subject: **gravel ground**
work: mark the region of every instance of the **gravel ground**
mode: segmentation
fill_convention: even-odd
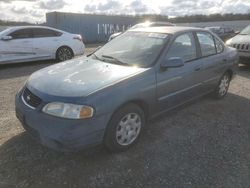
[[[231,84],[229,95],[223,100],[214,100],[209,97],[205,97],[175,110],[167,113],[148,123],[147,128],[141,137],[140,142],[128,151],[117,154],[110,154],[101,146],[77,153],[61,153],[50,150],[33,141],[23,129],[15,116],[14,105],[14,95],[31,73],[52,63],[48,62],[26,63],[21,65],[1,66],[0,73],[0,188],[25,187],[57,188],[74,187],[158,187],[195,187],[199,188],[212,187],[239,188],[250,187],[250,68],[242,65],[238,74]],[[86,50],[91,51],[96,46],[92,46]]]

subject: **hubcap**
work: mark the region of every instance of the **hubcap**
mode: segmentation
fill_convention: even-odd
[[[219,88],[219,94],[222,96],[224,96],[227,92],[229,85],[229,81],[230,83],[229,77],[226,75],[224,75],[220,83]]]
[[[126,146],[130,144],[135,141],[139,134],[141,129],[141,119],[139,115],[135,113],[129,113],[122,118],[117,127],[116,132],[116,138],[117,142],[121,145]]]
[[[60,61],[63,61],[71,59],[72,57],[71,51],[67,48],[61,48],[58,52],[58,56]]]

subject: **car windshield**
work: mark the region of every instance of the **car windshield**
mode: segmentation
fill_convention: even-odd
[[[250,35],[250,26],[248,26],[240,32],[240,35]]]
[[[2,35],[7,32],[10,32],[8,31],[12,29],[10,28],[8,28],[2,31],[0,31],[0,35]]]
[[[105,45],[91,56],[102,61],[129,66],[147,67],[151,66],[158,56],[163,48],[164,44],[168,41],[168,35],[160,33],[140,32],[130,31],[132,32],[127,32],[116,38]]]

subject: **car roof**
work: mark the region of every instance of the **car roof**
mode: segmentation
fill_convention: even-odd
[[[219,29],[223,27],[217,26],[212,26],[210,27],[206,27],[204,28],[211,29]]]
[[[46,26],[45,26],[29,25],[31,26],[18,26],[8,27],[8,29],[10,29],[12,31],[20,29],[30,29],[28,28],[32,29],[34,28],[45,29],[49,29],[62,32],[65,33],[67,32],[60,30],[50,27]]]
[[[170,22],[152,22],[148,25],[152,25],[165,26],[174,26],[176,25]]]
[[[204,31],[208,32],[208,30],[196,27],[190,27],[174,26],[176,27],[170,26],[163,26],[159,27],[155,27],[141,28],[133,29],[129,31],[133,31],[150,32],[160,33],[171,34],[175,34],[184,32],[193,31]]]

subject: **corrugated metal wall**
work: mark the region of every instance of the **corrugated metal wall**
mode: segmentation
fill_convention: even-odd
[[[135,24],[141,21],[137,19],[129,16],[120,16],[98,15],[84,14],[66,13],[56,12],[46,13],[46,25],[59,29],[73,33],[80,34],[85,38],[86,42],[92,43],[95,42],[103,42],[107,41],[109,37],[112,33],[125,30]]]

